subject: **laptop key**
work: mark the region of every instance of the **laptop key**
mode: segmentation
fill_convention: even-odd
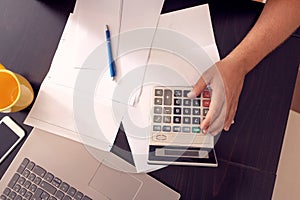
[[[65,200],[71,200],[73,199],[69,196],[67,195],[62,199]]]
[[[81,200],[83,197],[83,193],[82,193],[79,191],[78,190],[74,197],[75,200]]]
[[[48,172],[45,176],[44,178],[47,182],[51,182],[53,180],[54,176],[54,175]]]
[[[55,194],[55,197],[60,200],[62,200],[64,196],[64,193],[62,191],[58,190],[57,190]]]
[[[39,188],[33,193],[33,195],[31,199],[32,200],[40,200],[41,198],[41,194],[42,196],[43,190]]]
[[[47,182],[45,181],[43,181],[40,185],[41,188],[53,195],[54,195],[57,189],[53,186]]]
[[[72,197],[74,196],[77,190],[73,187],[70,187],[67,193],[69,195]]]
[[[46,170],[41,167],[37,165],[33,168],[33,170],[32,171],[39,176],[43,178],[45,176],[46,172]]]
[[[65,183],[64,181],[59,188],[60,189],[64,192],[68,192],[67,191],[69,188],[69,184]]]
[[[27,191],[24,196],[26,200],[27,199],[31,199],[31,198],[33,194],[34,193],[32,193],[29,191]]]
[[[86,196],[84,196],[82,200],[92,200],[90,197]]]
[[[17,194],[13,191],[9,194],[8,198],[9,196],[10,199],[14,199],[15,198]]]
[[[11,190],[17,182],[18,178],[19,180],[20,175],[16,174],[14,174],[8,185],[9,188],[10,186]]]
[[[54,187],[59,187],[62,181],[58,178],[56,176],[52,181],[52,185],[56,186]]]
[[[28,163],[30,162],[29,159],[25,158],[20,165],[17,171],[18,173],[22,174]]]

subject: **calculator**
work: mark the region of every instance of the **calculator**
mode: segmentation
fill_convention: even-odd
[[[211,90],[208,86],[200,95],[193,99],[189,98],[187,94],[191,91],[192,87],[168,86],[155,86],[152,91],[151,118],[151,129],[149,150],[148,163],[155,164],[179,164],[190,165],[213,166],[217,165],[214,149],[214,137],[208,134],[204,134],[200,127],[200,123],[204,120],[209,110],[209,106],[211,101]]]

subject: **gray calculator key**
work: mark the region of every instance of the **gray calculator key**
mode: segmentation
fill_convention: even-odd
[[[171,116],[164,116],[163,118],[163,122],[166,123],[171,123]]]
[[[191,129],[190,127],[182,127],[182,132],[189,133],[190,133]]]
[[[193,115],[200,115],[201,113],[200,112],[200,108],[193,108]]]
[[[183,96],[186,97],[187,97],[187,94],[191,91],[189,90],[184,90],[183,92]]]
[[[171,126],[163,126],[163,131],[166,132],[171,132]]]
[[[183,108],[183,115],[190,115],[191,113],[191,108]]]
[[[155,89],[155,96],[163,96],[163,90],[161,89]]]
[[[154,100],[154,104],[157,105],[162,105],[162,98],[155,98]]]
[[[174,97],[182,97],[182,90],[174,90]]]
[[[163,109],[163,113],[166,114],[171,114],[172,112],[172,108],[170,107],[164,107]]]
[[[164,91],[164,105],[172,105],[172,90],[166,89]]]
[[[191,99],[184,99],[183,101],[183,105],[186,106],[191,106]]]
[[[157,114],[161,114],[162,112],[162,107],[155,106],[154,109],[154,113]]]
[[[154,125],[153,127],[153,131],[161,131],[161,126],[159,125]]]
[[[179,126],[174,126],[173,128],[173,132],[181,132],[181,127]]]
[[[183,124],[190,124],[191,122],[191,118],[189,117],[183,117]]]
[[[154,115],[153,120],[155,123],[161,123],[162,121],[162,116],[158,115]]]
[[[200,118],[198,117],[193,117],[192,119],[192,123],[195,124],[200,124]]]
[[[195,106],[199,107],[200,105],[200,99],[193,99],[193,106]]]
[[[210,109],[203,109],[203,116],[206,116],[209,110]]]

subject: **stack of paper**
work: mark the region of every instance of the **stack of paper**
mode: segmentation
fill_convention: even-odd
[[[218,53],[213,34],[208,6],[205,5],[161,15],[160,16],[163,0],[142,1],[138,0],[77,0],[74,13],[70,15],[49,71],[41,86],[40,90],[34,105],[25,122],[27,124],[71,139],[105,151],[110,151],[122,121],[132,153],[137,172],[145,172],[157,169],[164,166],[147,165],[150,118],[151,85],[193,85],[204,70],[219,59]],[[112,37],[112,44],[113,54],[116,61],[116,81],[112,81],[109,74],[105,37],[105,25],[109,25]],[[193,60],[198,53],[208,55],[209,59]],[[181,47],[180,42],[186,43]],[[201,69],[195,65],[201,65]]]

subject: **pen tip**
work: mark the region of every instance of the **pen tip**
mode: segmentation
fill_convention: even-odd
[[[107,24],[106,26],[106,30],[110,29],[109,28]]]

